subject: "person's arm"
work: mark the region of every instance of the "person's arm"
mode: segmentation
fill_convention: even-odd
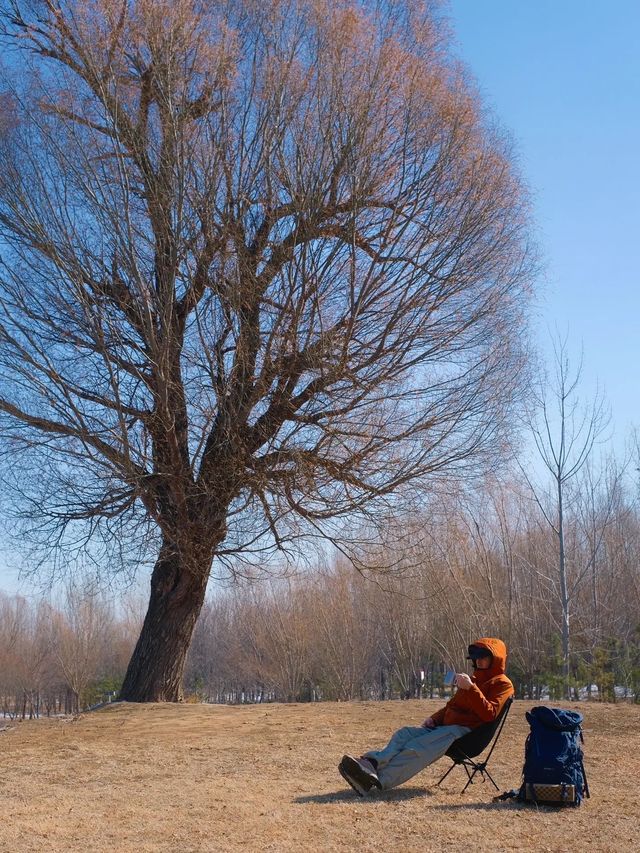
[[[468,689],[471,708],[483,722],[489,722],[493,720],[497,717],[508,698],[513,695],[514,691],[511,683],[507,678],[489,686],[487,694],[484,694],[476,684],[472,683]]]
[[[437,711],[425,720],[422,725],[426,728],[434,728],[440,725],[442,725],[445,711],[445,707]]]

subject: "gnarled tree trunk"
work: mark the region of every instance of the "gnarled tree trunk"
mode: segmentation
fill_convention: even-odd
[[[136,702],[181,701],[183,697],[182,688],[183,671],[194,628],[204,600],[211,559],[204,556],[198,558],[178,552],[170,543],[165,543],[152,573],[149,605],[140,636],[129,664],[120,695],[121,700]]]

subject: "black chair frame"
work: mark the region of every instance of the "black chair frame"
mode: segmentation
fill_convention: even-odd
[[[479,773],[484,783],[487,777],[496,789],[500,790],[486,767],[497,743],[507,718],[508,713],[513,701],[513,697],[509,697],[497,718],[474,729],[456,740],[445,753],[452,760],[452,764],[436,784],[438,787],[454,768],[459,765],[463,766],[467,774],[467,782],[462,791],[463,794],[469,785],[473,783],[475,775]],[[491,748],[483,761],[474,761],[491,743]]]

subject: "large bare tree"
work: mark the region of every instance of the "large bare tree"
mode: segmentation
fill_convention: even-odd
[[[499,447],[523,373],[523,312],[532,272],[526,201],[503,136],[491,125],[462,69],[450,59],[436,4],[290,0],[207,2],[196,0],[3,0],[4,44],[13,50],[5,75],[0,148],[0,425],[23,509],[61,544],[78,542],[78,526],[87,523],[91,541],[124,542],[132,530],[156,550],[148,613],[124,683],[122,698],[142,701],[180,698],[184,660],[212,566],[233,572],[247,554],[289,547],[302,535],[329,536],[360,516],[373,526],[378,508],[415,498],[430,476],[485,459]]]

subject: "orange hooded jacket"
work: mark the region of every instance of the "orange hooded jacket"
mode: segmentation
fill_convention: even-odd
[[[514,694],[514,688],[510,680],[505,674],[507,651],[505,643],[501,639],[491,638],[481,638],[472,644],[487,648],[493,657],[491,665],[488,670],[476,670],[472,678],[473,685],[467,690],[458,689],[445,707],[434,713],[432,718],[436,725],[462,725],[473,729],[483,723],[492,721],[500,712],[507,699]]]

